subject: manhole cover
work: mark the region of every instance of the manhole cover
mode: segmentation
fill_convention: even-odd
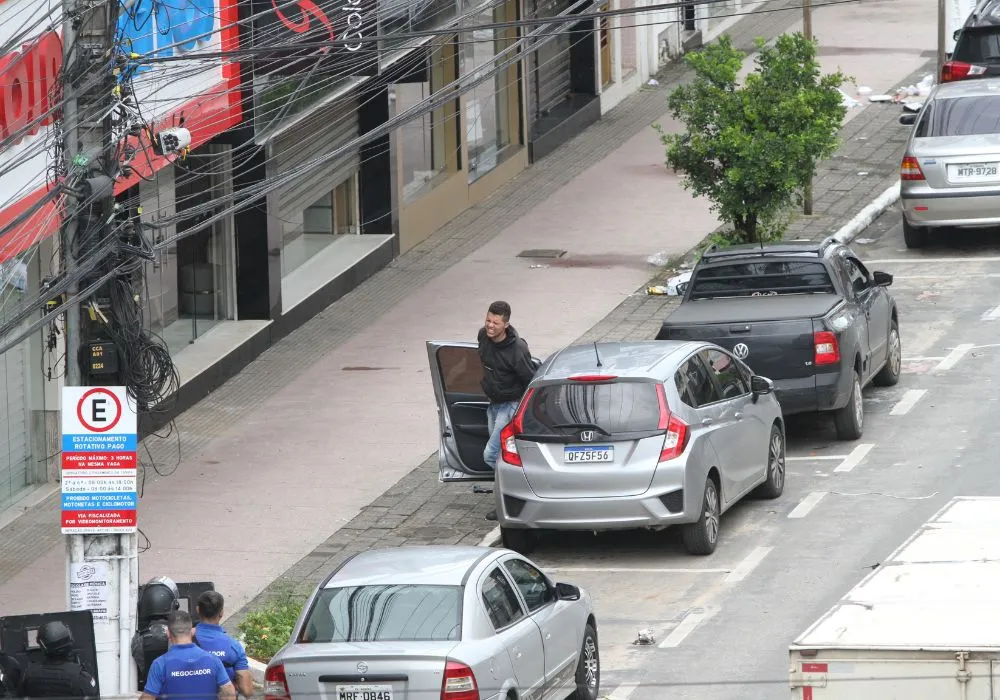
[[[541,258],[552,259],[559,258],[565,255],[567,251],[556,249],[528,249],[520,252],[516,257],[529,258]]]

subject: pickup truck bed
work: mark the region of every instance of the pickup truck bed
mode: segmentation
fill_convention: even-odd
[[[796,294],[789,295],[733,297],[695,300],[680,305],[669,317],[670,325],[681,325],[685,324],[700,325],[726,323],[735,318],[748,322],[767,321],[799,320],[805,318],[821,318],[843,300],[836,294]]]

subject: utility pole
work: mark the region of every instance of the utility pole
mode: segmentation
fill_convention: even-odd
[[[803,0],[803,35],[808,40],[813,40],[812,23],[812,0]],[[808,216],[813,214],[813,178],[810,176],[804,187],[803,196],[803,213]]]
[[[114,0],[62,0],[63,24],[62,122],[64,154],[65,217],[60,234],[60,247],[65,275],[75,275],[90,240],[107,236],[114,205],[113,179],[118,165],[111,163],[113,138],[111,112],[115,103],[114,42],[118,3]],[[68,609],[93,611],[99,684],[102,697],[135,695],[136,672],[130,649],[131,636],[135,630],[138,583],[137,533],[91,526],[82,533],[66,534],[66,565]],[[65,305],[66,387],[78,387],[89,383],[81,368],[81,349],[86,341],[82,308],[78,302]],[[76,416],[75,406],[62,405],[64,434],[69,416]],[[91,282],[85,280],[69,286],[67,300]],[[63,470],[75,466],[66,460],[64,447]],[[104,594],[90,593],[99,588]],[[91,452],[95,460],[103,457]]]
[[[946,61],[947,31],[947,23],[946,0],[938,0],[937,15],[938,26],[937,47],[937,75],[939,80],[942,73],[943,66]]]

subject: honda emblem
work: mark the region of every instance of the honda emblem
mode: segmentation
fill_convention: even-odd
[[[583,442],[588,442],[593,441],[594,437],[594,431],[589,430],[585,430],[580,433],[580,440]]]

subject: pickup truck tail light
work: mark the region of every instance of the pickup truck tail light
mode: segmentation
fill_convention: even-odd
[[[656,384],[656,390],[659,407],[659,414],[658,429],[665,430],[664,443],[657,463],[666,462],[683,454],[688,440],[689,433],[687,424],[670,412],[663,384]]]
[[[835,334],[828,331],[819,331],[814,333],[814,356],[815,366],[837,364],[840,360],[839,342]]]
[[[988,71],[985,66],[976,65],[958,61],[948,61],[943,64],[941,71],[940,83],[944,83],[951,82],[984,75]]]
[[[501,459],[508,464],[519,467],[523,466],[516,444],[516,438],[523,430],[523,415],[534,392],[535,388],[530,388],[525,394],[514,416],[509,424],[502,429],[500,437]],[[496,465],[487,465],[492,467]]]
[[[926,180],[918,161],[915,157],[907,156],[903,158],[900,168],[900,179],[907,181],[919,181]]]

